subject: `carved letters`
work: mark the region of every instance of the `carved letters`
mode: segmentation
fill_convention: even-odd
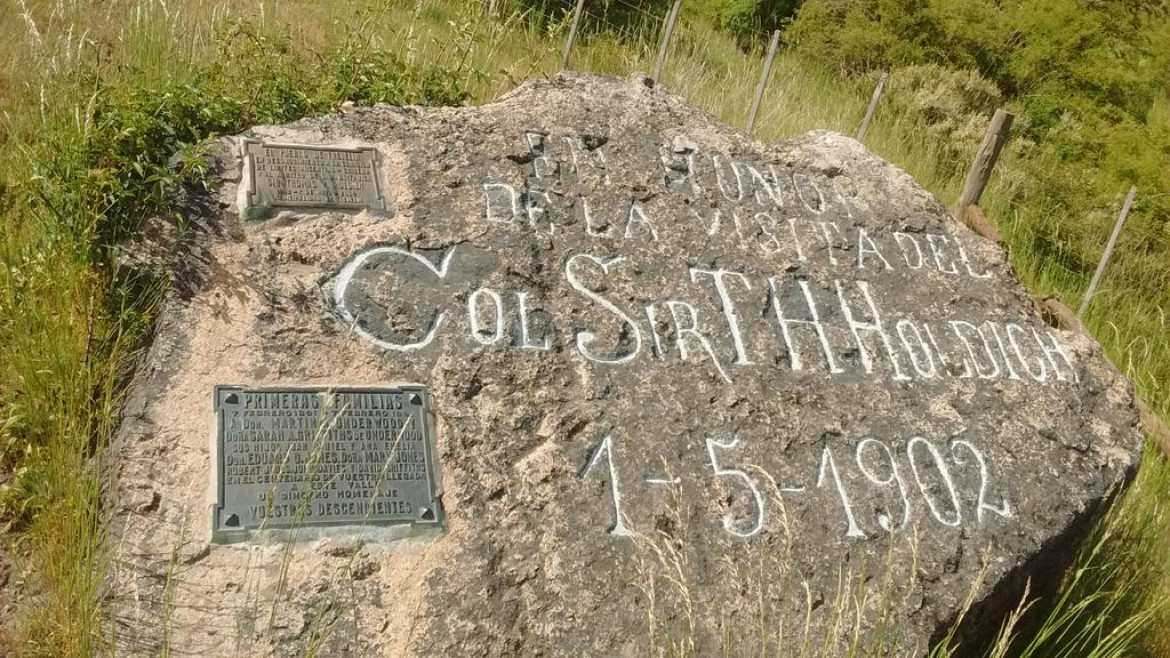
[[[527,155],[512,159],[525,169],[523,186],[491,179],[475,189],[481,220],[488,231],[532,232],[552,239],[577,231],[546,287],[487,282],[475,247],[458,244],[426,252],[384,245],[355,254],[339,269],[329,296],[338,316],[362,339],[395,352],[422,352],[440,343],[466,350],[513,350],[518,358],[554,350],[598,368],[639,369],[682,365],[703,370],[729,384],[758,369],[786,369],[794,376],[905,382],[1008,380],[1053,386],[1079,383],[1079,367],[1058,335],[1031,318],[946,316],[948,305],[891,303],[890,284],[927,276],[977,289],[994,277],[994,271],[972,258],[962,236],[924,230],[874,231],[855,219],[875,213],[846,175],[819,176],[789,171],[779,164],[741,162],[722,154],[701,154],[687,142],[660,149],[661,193],[708,201],[688,204],[686,216],[659,217],[651,195],[623,201],[608,196],[615,176],[598,142],[528,133],[523,137]],[[1013,506],[995,480],[995,467],[975,438],[913,435],[902,438],[864,436],[817,446],[802,482],[780,482],[761,468],[740,462],[745,444],[733,431],[704,438],[702,488],[717,487],[738,502],[714,521],[730,536],[750,539],[775,522],[778,500],[803,498],[839,511],[841,535],[858,540],[897,532],[919,523],[955,528],[1014,519]],[[612,511],[609,533],[620,537],[634,533],[628,513],[639,508],[645,485],[677,485],[697,477],[631,473],[621,457],[624,436],[617,428],[606,432],[583,464],[580,477],[608,479]],[[403,301],[420,320],[412,331],[391,333],[351,297],[351,285],[380,256],[379,286],[389,282]],[[670,233],[681,229],[707,239],[720,257],[674,265],[674,273],[643,287],[640,265]],[[400,293],[421,286],[436,292],[424,298]]]

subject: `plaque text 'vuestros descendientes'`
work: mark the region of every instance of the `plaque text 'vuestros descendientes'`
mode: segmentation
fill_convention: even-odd
[[[214,391],[217,426],[217,504],[213,512],[213,535],[225,541],[244,537],[250,529],[409,523],[436,524],[441,522],[425,391],[418,389],[250,389],[221,386]]]

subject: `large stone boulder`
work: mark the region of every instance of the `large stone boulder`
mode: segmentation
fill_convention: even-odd
[[[255,130],[220,143],[212,164],[219,188],[183,199],[196,231],[178,250],[176,282],[130,396],[118,444],[117,527],[111,583],[119,641],[124,654],[155,653],[163,643],[194,655],[559,656],[755,655],[781,647],[842,656],[853,645],[875,655],[923,655],[973,601],[967,629],[991,634],[995,616],[1015,606],[1027,577],[1042,579],[1065,564],[1098,508],[1135,467],[1141,445],[1130,387],[1089,339],[1046,326],[999,248],[953,221],[944,206],[903,172],[842,135],[819,131],[779,145],[754,141],[645,79],[567,75],[528,84],[482,108],[376,108]],[[266,527],[212,542],[219,493],[215,387],[394,387],[424,391],[433,425],[431,471],[441,514],[403,527]],[[314,189],[286,189],[262,149],[275,143],[339,148],[352,155],[305,155],[308,171],[342,171],[344,181]]]

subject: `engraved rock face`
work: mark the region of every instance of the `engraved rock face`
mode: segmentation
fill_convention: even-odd
[[[149,484],[160,496],[158,506],[122,516],[115,583],[130,623],[123,653],[147,652],[168,636],[198,655],[297,654],[312,643],[327,655],[484,656],[639,656],[671,651],[702,655],[790,653],[807,644],[841,656],[855,644],[876,655],[919,656],[952,625],[972,589],[979,586],[964,631],[975,645],[1017,601],[1027,577],[1041,585],[1059,571],[1111,491],[1133,471],[1141,448],[1130,388],[1090,340],[1046,326],[999,249],[954,222],[942,204],[901,171],[847,137],[821,132],[774,145],[754,141],[645,80],[572,75],[526,85],[489,106],[457,109],[372,108],[249,132],[249,140],[373,150],[390,217],[358,208],[288,209],[263,222],[243,222],[236,203],[243,177],[239,142],[224,142],[219,213],[184,279],[193,285],[166,304],[154,346],[133,387],[120,444],[119,492]],[[207,549],[212,388],[223,383],[253,387],[424,386],[433,412],[446,532],[397,541],[357,525],[334,532],[361,549],[339,552],[287,535]]]

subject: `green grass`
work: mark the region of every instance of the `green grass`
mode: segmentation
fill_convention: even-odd
[[[116,247],[147,213],[167,215],[165,189],[181,180],[199,183],[198,168],[175,173],[165,166],[171,154],[208,136],[335,110],[342,101],[410,103],[484,102],[530,78],[555,74],[567,25],[533,22],[504,8],[493,18],[472,2],[396,1],[372,10],[339,0],[239,4],[198,0],[9,0],[0,30],[0,254],[0,451],[4,472],[0,503],[25,584],[16,632],[6,640],[8,654],[81,657],[101,652],[107,629],[102,616],[105,515],[101,500],[106,446],[115,428],[123,382],[150,325],[165,280],[128,279],[118,273]],[[1136,481],[1101,524],[1056,602],[1038,607],[1052,619],[1038,635],[1020,641],[1029,656],[1170,656],[1170,618],[1161,602],[1170,599],[1170,531],[1166,513],[1170,476],[1168,462],[1149,451]],[[1140,239],[1125,238],[1086,320],[1115,364],[1133,378],[1140,394],[1164,416],[1170,411],[1170,267]],[[1015,268],[1036,293],[1054,292],[1075,304],[1087,286],[1086,250],[1048,197],[1021,195],[1022,181],[1039,170],[1051,171],[1053,189],[1074,184],[1078,173],[1014,147],[1006,155],[982,205],[1006,236]],[[874,81],[846,80],[792,53],[780,53],[755,131],[762,140],[782,139],[815,128],[855,133]],[[762,63],[762,52],[746,54],[727,36],[684,14],[662,83],[735,126],[743,126]],[[947,203],[956,197],[962,174],[953,164],[954,146],[927,139],[922,117],[897,100],[896,86],[869,130],[868,146],[906,169]],[[572,68],[620,75],[651,69],[657,49],[653,22],[637,34],[586,33],[573,54]],[[1102,246],[1124,189],[1117,198],[1102,198],[1096,215],[1075,220],[1090,223]],[[1170,104],[1163,102],[1154,115],[1170,124]]]

